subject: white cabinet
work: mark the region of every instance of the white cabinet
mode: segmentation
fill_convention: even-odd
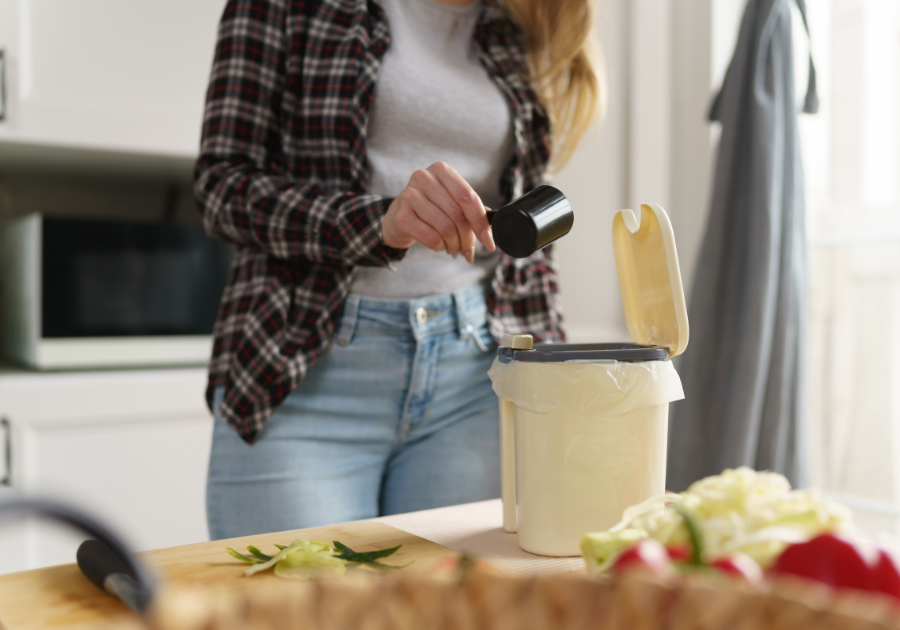
[[[212,422],[203,397],[206,379],[205,369],[194,369],[42,374],[38,373],[0,374],[0,415],[9,421],[11,429],[11,486],[0,488],[0,498],[10,491],[39,492],[63,499],[103,519],[138,550],[166,547],[208,540],[205,516],[205,486]],[[84,536],[45,521],[32,521],[0,527],[0,573],[74,561],[76,548]],[[0,478],[5,468],[0,456]]]
[[[214,50],[217,25],[226,0],[158,0],[152,3],[115,0],[0,0],[0,49],[5,49],[6,117],[0,124],[0,141],[192,157],[197,154],[205,91]]]

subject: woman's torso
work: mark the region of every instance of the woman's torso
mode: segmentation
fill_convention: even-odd
[[[364,193],[369,177],[366,132],[369,107],[384,52],[390,48],[390,31],[378,5],[368,0],[321,0],[313,4],[296,0],[229,0],[221,22],[205,112],[201,153],[195,171],[195,194],[206,221],[217,221],[216,215],[227,214],[234,222],[228,229],[249,231],[260,220],[265,234],[277,236],[290,227],[282,217],[313,212],[322,233],[303,235],[319,241],[314,251],[327,254],[332,248],[346,259],[364,260],[370,265],[386,265],[385,248],[370,231],[380,225],[381,197]],[[220,415],[250,442],[275,410],[332,342],[356,264],[321,263],[301,257],[275,257],[252,246],[238,245],[216,324],[207,393],[209,403],[217,386],[226,387]],[[503,95],[512,114],[514,151],[499,180],[503,200],[510,200],[542,183],[552,142],[549,119],[527,77],[527,56],[521,34],[501,8],[485,1],[474,29],[475,54]],[[526,259],[504,258],[490,281],[487,296],[489,325],[494,337],[506,332],[529,332],[540,342],[562,340],[554,263],[543,250]],[[248,199],[264,196],[251,220],[231,197],[236,192]],[[315,201],[293,195],[304,187],[329,197]],[[328,215],[331,204],[342,204],[343,216]],[[280,198],[293,206],[282,210],[272,199],[283,191]],[[310,250],[306,245],[289,243],[284,248]],[[249,178],[260,178],[260,184],[248,187]]]
[[[432,0],[380,0],[391,30],[391,45],[384,57],[370,110],[367,134],[367,146],[370,169],[368,192],[395,197],[405,188],[412,173],[440,160],[449,164],[474,188],[486,206],[496,208],[503,204],[499,180],[513,153],[512,121],[508,103],[475,54],[472,36],[481,6],[480,0],[461,7],[440,4]],[[412,298],[455,291],[488,279],[501,259],[498,252],[491,253],[478,243],[472,265],[461,256],[455,259],[417,243],[412,246],[404,259],[389,267],[360,267],[355,272],[351,292],[366,296],[385,298]]]

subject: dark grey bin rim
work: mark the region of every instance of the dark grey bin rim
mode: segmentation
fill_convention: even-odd
[[[657,346],[648,346],[630,343],[598,343],[596,344],[536,344],[532,350],[522,350],[504,347],[498,348],[497,355],[501,362],[506,363],[513,361],[556,363],[571,361],[611,361],[628,362],[661,361],[668,360],[670,356],[668,348]]]

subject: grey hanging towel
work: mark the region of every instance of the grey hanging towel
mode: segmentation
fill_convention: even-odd
[[[804,376],[807,277],[804,194],[795,97],[790,2],[795,1],[806,24],[804,0],[748,0],[742,22],[738,44],[710,116],[722,126],[709,219],[697,267],[689,310],[693,338],[680,367],[686,399],[673,405],[670,426],[667,487],[678,492],[697,479],[740,465],[785,473],[795,487],[805,483]],[[812,58],[804,110],[813,113],[818,107]]]

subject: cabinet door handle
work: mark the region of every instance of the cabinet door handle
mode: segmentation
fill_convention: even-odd
[[[0,427],[3,433],[3,441],[2,445],[5,462],[3,469],[3,476],[0,480],[0,486],[12,486],[12,460],[11,449],[12,436],[11,423],[5,416],[0,419]]]
[[[7,106],[6,81],[6,60],[5,49],[0,48],[0,121],[6,120]]]

